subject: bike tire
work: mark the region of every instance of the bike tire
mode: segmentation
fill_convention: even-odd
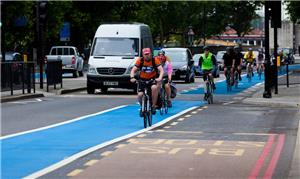
[[[153,112],[149,111],[147,116],[148,120],[148,126],[151,127],[152,125],[152,113]]]

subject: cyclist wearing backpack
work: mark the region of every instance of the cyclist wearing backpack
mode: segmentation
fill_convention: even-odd
[[[160,62],[158,58],[153,59],[155,58],[152,57],[150,48],[144,48],[142,51],[143,56],[142,57],[137,59],[135,63],[135,65],[132,69],[130,75],[130,81],[135,84],[136,80],[134,77],[135,73],[139,70],[140,70],[139,78],[145,81],[149,81],[153,80],[153,82],[147,86],[151,90],[152,102],[152,113],[155,114],[156,112],[157,104],[156,106],[158,96],[158,92],[160,88],[161,81],[163,77],[164,72]],[[138,85],[138,100],[140,104],[142,104],[142,100],[144,88],[146,88],[146,86]]]

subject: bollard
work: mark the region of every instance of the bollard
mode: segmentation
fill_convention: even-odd
[[[287,86],[289,89],[289,76],[288,63],[286,63],[286,74]]]

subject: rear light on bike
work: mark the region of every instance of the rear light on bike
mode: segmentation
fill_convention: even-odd
[[[76,61],[74,55],[72,58],[72,64],[74,65]]]

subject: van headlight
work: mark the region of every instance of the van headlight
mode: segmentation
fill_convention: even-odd
[[[183,71],[187,70],[187,65],[185,65],[181,67],[180,70],[184,70]]]
[[[97,74],[96,68],[92,66],[89,66],[89,68],[88,73],[91,74]]]
[[[127,74],[130,74],[132,69],[134,66],[130,66],[128,69]]]

